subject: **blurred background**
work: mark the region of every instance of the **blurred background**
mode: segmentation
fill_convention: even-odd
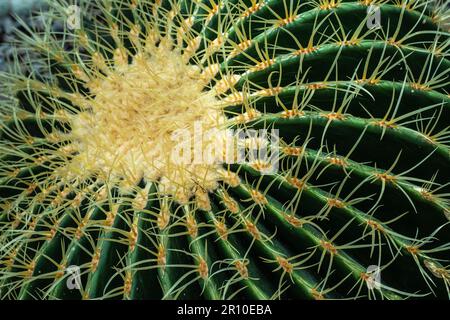
[[[17,28],[19,29],[23,29],[23,24],[21,27],[21,22],[27,26],[31,26],[39,30],[42,28],[42,19],[39,19],[39,12],[46,9],[45,0],[0,0],[0,71],[7,71],[12,65],[13,57],[24,53],[19,50],[14,50],[14,44],[17,39],[15,32]]]

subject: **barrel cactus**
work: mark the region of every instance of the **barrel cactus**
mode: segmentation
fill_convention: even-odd
[[[2,74],[2,98],[0,102],[0,298],[5,299],[401,299],[450,298],[450,171],[449,132],[450,104],[449,11],[443,2],[427,0],[113,0],[79,1],[76,8],[71,1],[57,0],[43,16],[48,28],[41,32],[25,28],[17,45],[37,54],[39,58],[15,60],[16,70]],[[68,22],[63,32],[51,32],[51,25],[58,21]],[[36,64],[33,72],[18,72],[20,64]],[[251,156],[253,150],[266,151],[269,157]],[[228,150],[244,150],[244,158],[237,161],[238,155]],[[179,137],[195,137],[180,144]]]

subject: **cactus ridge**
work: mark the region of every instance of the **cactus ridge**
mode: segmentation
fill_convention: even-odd
[[[0,74],[4,96],[0,103],[0,299],[367,299],[450,298],[450,45],[449,10],[445,3],[429,0],[81,0],[82,22],[79,30],[64,29],[61,34],[49,31],[53,23],[65,21],[69,0],[52,1],[48,12],[41,13],[48,29],[40,32],[24,26],[18,46],[39,54],[39,58],[16,60],[14,70]],[[250,161],[243,164],[214,161],[207,164],[175,164],[167,157],[175,147],[170,138],[175,129],[193,131],[197,120],[217,133],[203,140],[203,146],[219,146],[230,130],[278,130],[278,171],[266,173],[267,162]],[[379,7],[379,28],[368,28],[368,6]],[[79,268],[79,289],[70,288],[70,266]],[[32,62],[37,68],[31,73],[20,72],[20,64]],[[248,138],[244,145],[272,143]],[[373,278],[373,267],[380,269],[381,279]]]

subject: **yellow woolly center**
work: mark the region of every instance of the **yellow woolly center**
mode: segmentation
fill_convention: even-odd
[[[108,181],[120,182],[123,187],[135,186],[142,177],[148,181],[158,182],[160,194],[170,195],[183,204],[200,189],[205,191],[215,189],[219,177],[221,146],[226,133],[225,118],[219,101],[211,90],[203,91],[206,82],[204,73],[198,67],[184,63],[182,55],[168,46],[156,45],[133,57],[133,63],[117,65],[105,75],[99,74],[88,82],[93,98],[86,100],[87,110],[78,114],[71,119],[72,130],[70,138],[73,149],[78,153],[61,171],[61,175],[69,179],[93,173],[98,174]],[[209,150],[214,150],[212,161],[204,159]],[[190,146],[186,146],[186,134],[190,139]],[[218,129],[213,135],[207,133],[212,129]],[[193,131],[201,128],[200,136]]]

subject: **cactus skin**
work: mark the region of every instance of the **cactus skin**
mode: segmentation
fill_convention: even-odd
[[[62,50],[60,35],[24,33],[22,44],[42,54],[41,66],[52,71],[50,80],[36,75],[2,74],[2,82],[10,99],[0,102],[0,298],[5,299],[358,299],[450,298],[449,124],[450,106],[448,9],[428,1],[373,1],[381,7],[381,28],[368,30],[366,26],[368,1],[225,0],[221,1],[160,0],[80,2],[103,9],[95,19],[86,19],[75,35],[71,50]],[[222,177],[181,194],[163,191],[161,178],[132,180],[116,166],[96,167],[96,159],[80,160],[81,149],[74,148],[76,120],[88,104],[100,109],[102,94],[111,106],[105,119],[128,135],[131,142],[140,139],[128,112],[122,123],[115,120],[118,113],[133,107],[123,101],[122,109],[112,103],[122,97],[120,90],[98,89],[94,79],[132,79],[128,65],[137,55],[164,45],[178,53],[183,65],[198,65],[205,81],[203,92],[215,92],[229,127],[279,128],[282,146],[278,174],[263,175],[256,164],[224,166]],[[162,86],[152,102],[158,115],[161,104],[178,107],[180,96]],[[68,289],[66,268],[79,265],[81,274],[81,290]],[[372,265],[381,267],[381,286],[375,286],[367,268]],[[89,137],[100,158],[105,153],[97,135]],[[163,64],[154,66],[150,57],[142,63],[152,70],[165,70]],[[164,128],[153,122],[143,127],[152,132]],[[60,12],[69,5],[60,0],[53,10]],[[140,68],[137,74],[145,78],[147,68]],[[59,169],[74,164],[66,175]],[[115,179],[105,174],[106,169],[115,174]],[[135,91],[124,91],[130,98]],[[74,169],[81,162],[86,168]]]

